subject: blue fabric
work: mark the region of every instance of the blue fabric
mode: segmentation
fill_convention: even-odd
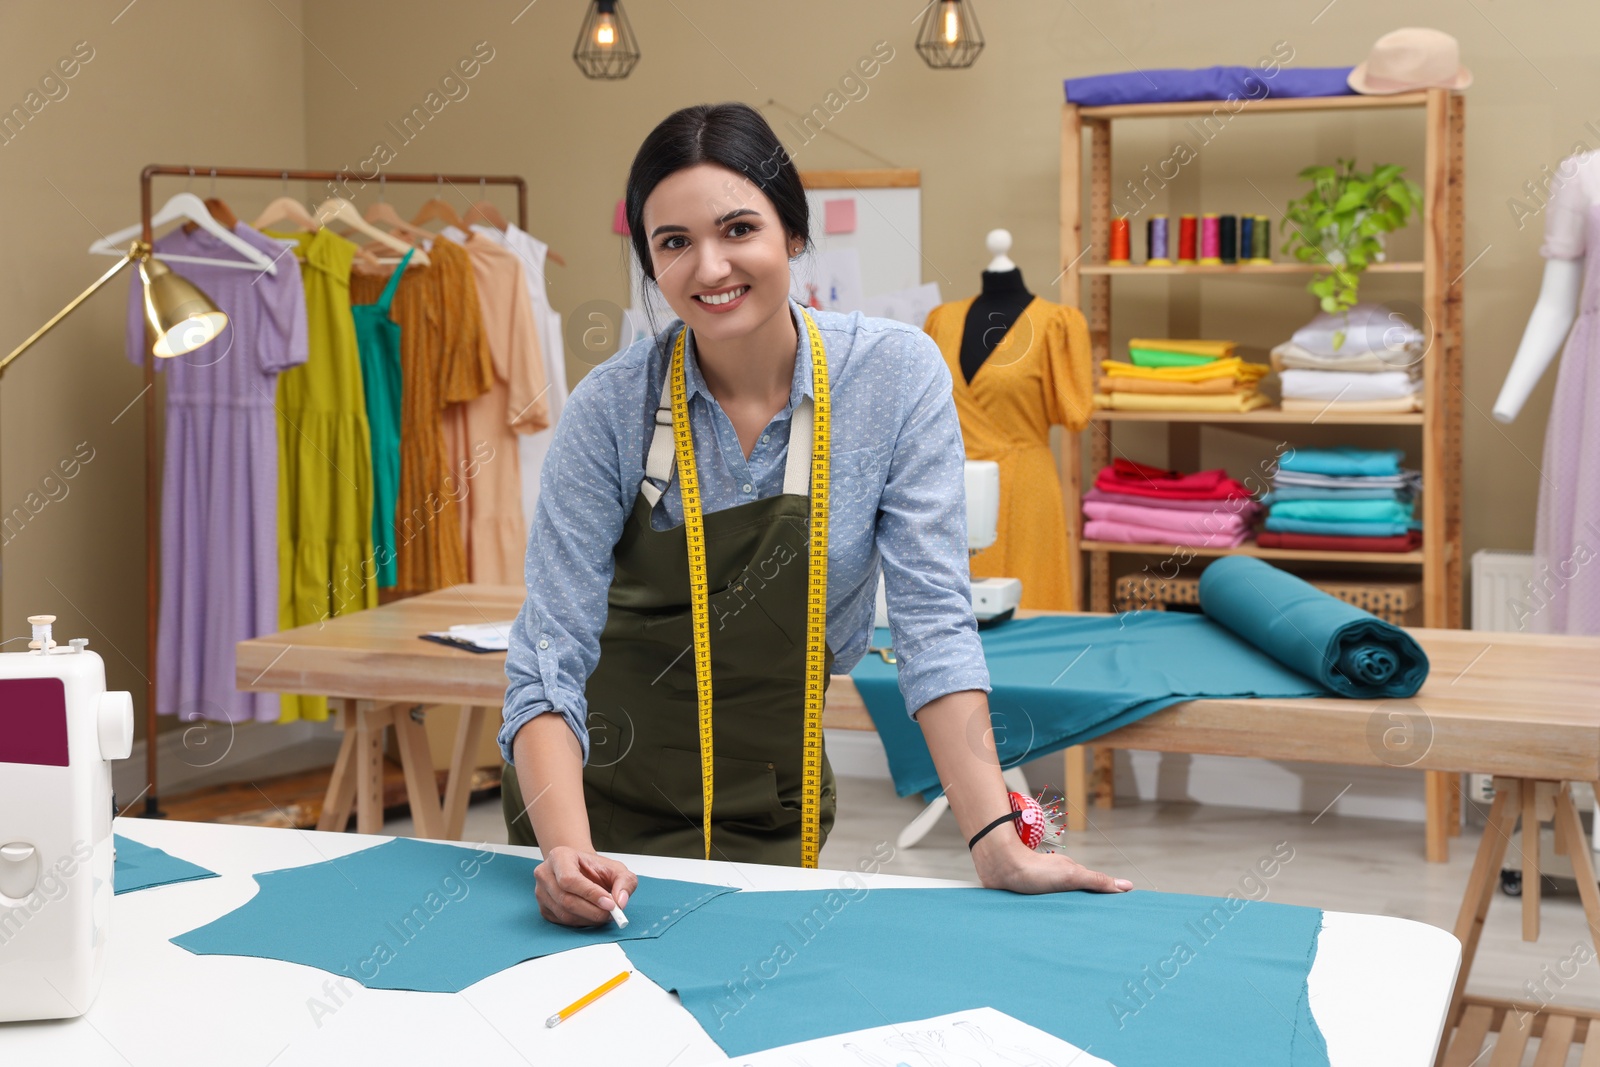
[[[936,342],[916,326],[856,314],[811,311],[826,351],[832,405],[827,637],[837,671],[846,672],[866,653],[881,562],[897,645],[907,653],[908,668],[901,677],[906,702],[912,709],[949,692],[989,688],[971,606],[964,486],[964,456],[950,373]],[[514,734],[533,716],[558,708],[588,754],[586,682],[597,664],[616,544],[639,494],[654,418],[680,322],[674,319],[657,337],[642,337],[583,376],[564,408],[543,466],[526,559],[526,600],[510,633],[500,746],[509,763]],[[789,401],[766,427],[747,459],[730,419],[704,383],[692,335],[685,347],[685,383],[704,514],[781,494],[793,408],[812,391],[811,354],[800,303],[788,301],[798,337]],[[683,523],[677,470],[650,518],[657,531]],[[796,543],[804,566],[804,540]]]
[[[1278,458],[1279,470],[1334,476],[1398,476],[1401,471],[1400,465],[1404,452],[1397,450],[1365,450],[1344,447],[1331,449],[1293,449]]]
[[[989,697],[994,739],[1002,765],[1009,766],[1086,742],[1178,702],[1202,698],[1342,696],[1364,698],[1412,697],[1427,678],[1428,660],[1416,642],[1403,631],[1260,560],[1237,556],[1214,560],[1201,575],[1199,598],[1203,614],[1142,612],[1086,617],[1050,616],[1013,620],[980,632],[995,685]],[[894,682],[895,667],[868,656],[850,675],[881,737],[898,794],[938,795],[939,779],[919,726],[907,719]],[[885,645],[889,634],[879,629],[875,641]]]
[[[1373,537],[1387,537],[1403,535],[1420,526],[1413,521],[1371,522],[1317,521],[1293,519],[1269,513],[1263,525],[1268,531],[1330,536]]]
[[[631,922],[625,931],[612,924],[586,930],[550,924],[540,916],[533,892],[536,859],[401,838],[336,860],[256,875],[259,892],[245,904],[213,922],[172,939],[175,944],[197,954],[252,956],[304,964],[354,979],[369,988],[454,992],[523,961],[578,947],[658,937],[695,908],[733,889],[643,876],[626,909]]]
[[[1306,68],[1265,70],[1246,66],[1218,66],[1198,69],[1168,69],[1122,72],[1065,79],[1066,102],[1087,106],[1208,100],[1227,101],[1231,98],[1246,102],[1271,97],[1309,97],[1353,95],[1346,80],[1353,67]]]
[[[1271,505],[1286,501],[1325,500],[1332,501],[1355,500],[1388,500],[1408,504],[1412,499],[1409,492],[1390,488],[1324,488],[1293,486],[1279,486],[1261,497],[1261,503]]]
[[[1380,522],[1409,524],[1413,516],[1413,505],[1409,502],[1404,503],[1394,500],[1293,500],[1277,502],[1271,509],[1271,515],[1283,518],[1322,523]]]
[[[1198,596],[1206,616],[1257,647],[1270,650],[1276,660],[1324,684],[1340,696],[1365,699],[1413,697],[1426,680],[1430,663],[1420,646],[1404,630],[1325,593],[1301,579],[1252,557],[1232,556],[1216,560],[1201,574]]]
[[[729,1056],[740,1056],[773,1046],[988,1005],[1124,1067],[1320,1067],[1329,1063],[1325,1042],[1308,1004],[1307,983],[1322,919],[1320,910],[1245,900],[1144,892],[1104,896],[1082,893],[1025,896],[985,889],[872,889],[844,874],[836,891],[741,892],[712,901],[657,940],[623,946],[632,962],[655,983],[678,993],[682,1003]]]
[[[189,861],[175,857],[161,849],[138,842],[120,835],[114,835],[115,860],[113,876],[114,895],[183,882],[217,877],[216,873]]]
[[[994,736],[1002,766],[1009,766],[1082,743],[1176,703],[1203,696],[1326,696],[1328,690],[1199,615],[1171,612],[1143,612],[1106,617],[1040,617],[1010,621],[979,632],[995,685],[989,697]],[[918,724],[908,718],[895,681],[895,667],[869,655],[850,674],[883,741],[898,794],[940,792],[938,775]],[[874,642],[887,645],[889,633],[879,628]]]

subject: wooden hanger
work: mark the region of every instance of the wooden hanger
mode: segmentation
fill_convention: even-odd
[[[467,225],[448,202],[437,194],[422,205],[417,214],[411,221],[413,225],[420,227],[431,221],[440,221],[461,230],[467,230]],[[440,188],[442,193],[442,178]]]
[[[168,262],[194,263],[241,269],[259,270],[274,275],[278,270],[273,259],[220,224],[212,215],[200,198],[189,192],[180,192],[172,197],[151,219],[152,230],[181,218],[195,222],[242,258],[234,260],[161,253],[160,258]],[[138,237],[142,231],[140,224],[134,224],[94,242],[89,249],[91,254],[127,256],[126,242]]]
[[[326,227],[338,223],[349,226],[352,230],[361,233],[394,252],[401,258],[413,247],[402,239],[384,231],[365,219],[350,201],[336,197],[326,201],[317,208],[316,216]],[[430,261],[425,250],[417,247],[411,261],[418,265],[428,265]],[[426,231],[419,231],[426,237],[434,236]]]
[[[308,212],[304,204],[292,197],[280,196],[269,203],[252,224],[255,229],[262,230],[279,223],[287,223],[297,230],[315,233],[322,225]]]

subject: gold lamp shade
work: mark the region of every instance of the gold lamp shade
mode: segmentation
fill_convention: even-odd
[[[154,335],[153,352],[158,357],[169,358],[186,354],[214,340],[228,324],[228,318],[203,291],[151,255],[139,259],[139,268],[144,288],[144,305],[147,322]]]

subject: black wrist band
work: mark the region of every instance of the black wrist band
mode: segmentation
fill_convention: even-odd
[[[974,849],[976,844],[986,835],[996,828],[1007,822],[1014,822],[1020,813],[1012,811],[996,819],[975,834],[970,840],[968,846],[970,851]]]

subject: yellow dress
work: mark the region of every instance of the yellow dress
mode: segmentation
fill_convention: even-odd
[[[1000,504],[997,543],[972,557],[972,577],[1015,577],[1022,581],[1021,607],[1051,610],[1078,610],[1077,593],[1071,583],[1069,536],[1057,468],[1049,443],[1050,426],[1061,425],[1074,434],[1086,427],[1093,408],[1090,346],[1086,323],[1080,311],[1035,297],[967,384],[961,368],[960,353],[966,319],[974,297],[941,305],[930,313],[923,329],[937,342],[949,366],[967,459],[997,461],[1000,467]]]
[[[306,295],[309,361],[280,375],[277,387],[279,458],[279,545],[280,625],[288,629],[377,605],[377,589],[371,527],[373,484],[369,429],[349,291],[355,245],[329,230],[272,235],[296,240]],[[283,694],[279,722],[328,719],[326,697]]]

